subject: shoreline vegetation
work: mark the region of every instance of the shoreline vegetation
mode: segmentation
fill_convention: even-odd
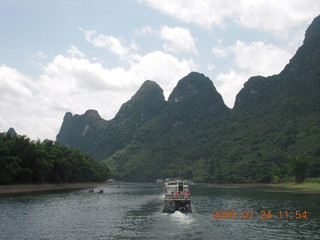
[[[270,183],[206,183],[211,186],[221,188],[268,188],[281,191],[288,191],[295,192],[293,191],[300,192],[308,192],[312,193],[313,192],[320,193],[320,182],[305,182],[301,183],[291,182],[284,182],[282,183],[276,183],[278,184]]]
[[[15,194],[51,191],[63,190],[67,190],[86,189],[95,188],[113,185],[117,183],[111,182],[96,182],[91,183],[73,183],[51,184],[29,184],[7,185],[0,185],[0,196]],[[268,187],[276,189],[309,192],[320,192],[320,183],[308,182],[302,183],[289,183],[269,184],[249,183],[231,184],[233,183],[227,184],[211,184],[215,186],[226,187]]]
[[[272,184],[273,187],[281,188],[283,189],[298,190],[306,192],[320,192],[320,183],[308,182],[304,182],[302,183],[286,183]]]
[[[111,182],[98,182],[96,183],[73,183],[51,184],[30,184],[8,185],[0,185],[0,196],[14,194],[26,193],[41,192],[49,191],[66,190],[86,189],[93,188],[108,186],[115,184]]]
[[[13,129],[5,133],[0,133],[0,185],[12,185],[20,183],[33,183],[37,184],[46,183],[53,183],[57,184],[64,183],[72,183],[101,182],[109,178],[109,169],[103,161],[98,161],[86,154],[82,153],[78,150],[66,146],[62,146],[58,143],[50,140],[45,140],[41,142],[40,140],[34,141],[23,135],[17,135]]]
[[[319,192],[320,194],[320,183],[318,182],[305,182],[301,183],[289,182],[285,182],[283,183],[279,183],[275,184],[271,183],[233,183],[235,184],[229,183],[222,184],[221,183],[221,187],[225,186],[234,187],[249,187],[247,188],[254,187],[269,187],[274,189],[289,190],[294,191],[313,192]],[[220,184],[214,184],[215,186],[219,186]]]

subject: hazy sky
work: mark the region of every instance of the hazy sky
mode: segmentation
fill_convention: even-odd
[[[0,0],[0,132],[5,132],[10,127],[14,127],[18,133],[26,135],[32,139],[54,139],[60,128],[65,112],[69,111],[75,114],[82,114],[88,109],[96,109],[104,119],[112,119],[122,104],[130,99],[145,80],[153,80],[163,87],[166,99],[179,80],[193,70],[201,72],[210,78],[228,106],[232,109],[236,95],[250,76],[258,75],[269,76],[280,72],[302,43],[306,29],[313,19],[320,14],[320,0],[134,0]]]

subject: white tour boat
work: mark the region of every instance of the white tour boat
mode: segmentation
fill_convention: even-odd
[[[162,212],[167,213],[172,213],[176,211],[179,211],[185,213],[190,213],[192,212],[191,203],[191,198],[188,183],[189,182],[185,180],[183,181],[179,179],[166,179],[165,183],[164,184],[165,200],[165,204]]]

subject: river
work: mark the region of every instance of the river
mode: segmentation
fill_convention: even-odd
[[[224,239],[320,239],[320,193],[304,193],[297,191],[288,191],[265,187],[241,187],[225,185],[197,184],[190,186],[192,201],[193,213],[185,214],[178,212],[171,214],[162,213],[164,198],[161,185],[149,183],[121,183],[121,187],[111,186],[103,187],[105,194],[88,193],[88,189],[79,190],[20,194],[0,197],[0,239],[102,239]]]

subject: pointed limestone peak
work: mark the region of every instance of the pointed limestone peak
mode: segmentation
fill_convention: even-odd
[[[192,72],[180,80],[170,95],[168,99],[169,103],[175,103],[196,95],[200,95],[205,94],[211,92],[211,93],[216,92],[216,90],[211,80],[203,74],[195,72]]]
[[[195,72],[191,72],[191,73],[181,79],[176,86],[169,97],[168,102],[168,107],[166,108],[167,114],[170,118],[170,121],[173,127],[174,126],[182,125],[188,123],[192,123],[207,119],[209,117],[216,116],[227,111],[228,109],[223,100],[220,94],[218,93],[211,80],[203,74]]]
[[[304,42],[304,44],[306,44],[310,43],[315,42],[319,43],[320,41],[320,14],[319,16],[315,18],[307,29],[306,32]]]
[[[17,134],[14,128],[9,128],[7,132],[7,134],[8,134],[12,137],[17,136]]]
[[[303,74],[311,70],[318,69],[314,67],[319,64],[320,46],[320,16],[317,16],[309,26],[306,31],[304,41],[302,46],[298,49],[296,53],[284,69],[283,73],[287,75],[291,73],[293,77]],[[297,76],[300,78],[303,76]]]
[[[157,100],[162,101],[164,101],[163,91],[161,87],[155,82],[150,80],[146,80],[141,86],[134,96],[132,97],[130,101],[133,100],[141,100],[143,101],[147,99],[145,98],[157,98]]]
[[[133,119],[139,119],[142,121],[150,119],[153,116],[161,111],[164,106],[166,102],[164,98],[163,91],[161,87],[157,83],[153,81],[148,80],[143,83],[139,89],[131,99],[122,105],[120,109],[115,118],[116,119],[128,118]]]
[[[86,120],[87,121],[98,120],[102,119],[101,118],[97,110],[91,109],[87,110],[84,114],[85,115],[83,115]]]
[[[200,108],[205,108],[209,107],[211,110],[216,111],[227,109],[221,96],[218,92],[214,86],[212,81],[207,77],[203,74],[196,72],[192,72],[180,80],[170,95],[168,100],[169,104],[182,103],[184,102],[188,104],[190,103],[194,104],[198,104]]]
[[[74,115],[70,112],[66,112],[64,116],[63,120],[66,121],[72,118],[73,116]]]

